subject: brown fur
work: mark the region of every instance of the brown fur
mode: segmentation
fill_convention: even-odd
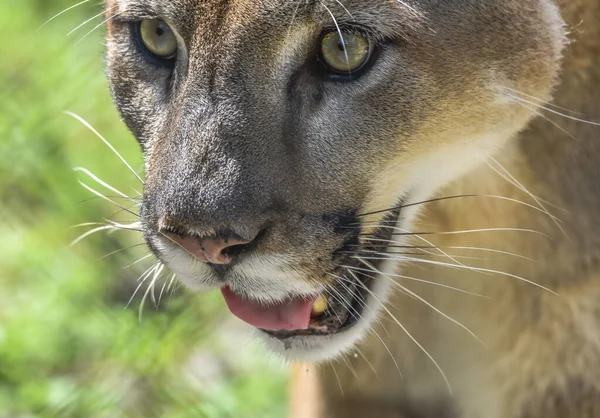
[[[561,23],[546,16],[547,0],[409,1],[410,9],[393,0],[341,1],[366,26],[377,27],[381,36],[393,38],[395,47],[363,78],[349,86],[316,85],[311,72],[302,70],[312,44],[324,26],[331,26],[330,16],[309,2],[297,9],[295,2],[268,0],[255,1],[180,0],[167,2],[155,1],[158,17],[175,23],[188,46],[188,66],[179,68],[175,80],[146,64],[132,48],[127,23],[109,22],[108,62],[115,102],[146,152],[147,170],[144,210],[145,234],[158,256],[163,254],[154,244],[159,220],[172,217],[207,235],[222,227],[250,237],[267,224],[270,231],[257,250],[285,254],[309,282],[324,282],[335,263],[328,257],[343,239],[332,231],[346,211],[368,212],[396,205],[399,191],[414,188],[418,169],[423,182],[441,172],[466,171],[435,196],[480,195],[424,205],[412,230],[439,232],[508,227],[535,230],[544,234],[511,231],[425,236],[439,247],[477,247],[512,252],[536,261],[501,254],[462,249],[447,250],[468,264],[488,272],[419,263],[399,264],[398,271],[405,276],[429,280],[485,296],[477,297],[427,284],[398,280],[404,286],[473,331],[486,346],[420,300],[396,290],[388,308],[439,365],[447,377],[452,395],[439,370],[385,311],[373,326],[388,348],[371,335],[335,365],[295,371],[293,418],[333,417],[422,418],[600,418],[600,202],[599,127],[545,113],[551,122],[540,117],[528,122],[540,109],[498,103],[494,82],[546,100],[553,94],[555,104],[600,121],[600,0],[557,0],[571,42],[565,47],[560,76]],[[517,203],[484,196],[495,195],[539,205],[480,161],[470,163],[474,140],[494,136],[476,146],[490,154],[528,190],[551,204],[541,203],[562,221],[561,228],[546,214]],[[138,0],[108,0],[109,16],[145,2]],[[338,2],[326,2],[339,21],[351,20]],[[554,294],[509,275],[525,278],[559,294]],[[448,258],[431,256],[430,260],[452,262]],[[410,243],[424,245],[417,237]]]
[[[434,224],[442,231],[498,227],[528,228],[548,234],[552,239],[516,232],[505,232],[450,236],[433,240],[437,245],[491,248],[509,251],[535,259],[535,263],[506,256],[489,256],[498,260],[468,261],[469,265],[481,266],[522,276],[557,292],[559,297],[511,278],[454,270],[443,267],[403,268],[404,275],[429,279],[486,295],[491,299],[483,300],[424,285],[404,284],[443,311],[470,328],[490,347],[485,350],[466,333],[409,297],[398,296],[394,312],[440,364],[455,391],[454,398],[449,397],[438,371],[432,368],[431,363],[397,327],[387,326],[404,379],[394,376],[395,367],[381,345],[371,340],[366,345],[379,370],[385,370],[384,377],[378,380],[360,358],[350,360],[361,379],[357,381],[342,363],[336,367],[346,393],[341,397],[331,370],[324,366],[326,398],[349,399],[353,404],[358,396],[376,404],[381,397],[407,397],[409,405],[446,400],[450,409],[457,404],[463,418],[493,417],[554,418],[600,417],[600,284],[598,280],[600,171],[598,167],[600,128],[547,114],[550,119],[572,134],[574,140],[540,117],[496,157],[507,170],[533,193],[569,211],[548,208],[562,219],[567,237],[545,216],[513,203],[479,198],[432,204],[421,218],[423,224]],[[560,84],[555,94],[554,104],[585,114],[591,120],[600,120],[600,2],[564,0],[561,11],[571,33]],[[527,195],[495,174],[486,166],[447,187],[441,195],[469,193],[492,194],[527,201]],[[453,253],[481,257],[481,253],[472,250]],[[366,416],[344,412],[343,417]],[[372,414],[381,418],[397,415]]]

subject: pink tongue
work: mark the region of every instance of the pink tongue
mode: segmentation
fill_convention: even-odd
[[[308,328],[311,315],[312,305],[314,301],[298,298],[275,305],[264,306],[256,302],[241,297],[232,292],[227,286],[221,290],[227,305],[232,314],[249,324],[259,328],[272,331],[291,330],[303,330]]]

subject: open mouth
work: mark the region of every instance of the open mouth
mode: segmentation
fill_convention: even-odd
[[[381,242],[389,240],[393,231],[390,225],[395,225],[399,215],[398,209],[384,218],[377,229],[369,236],[373,239],[349,251],[340,251],[344,253],[352,253],[356,257],[344,257],[343,264],[333,276],[337,277],[327,288],[327,293],[310,297],[298,297],[282,302],[267,305],[241,297],[226,287],[222,289],[222,293],[231,312],[240,319],[273,337],[282,340],[304,336],[324,336],[340,333],[356,324],[362,317],[362,313],[366,306],[374,279],[359,268],[361,254],[368,254],[377,251],[373,246],[380,248]],[[379,260],[374,260],[372,264],[377,270]]]
[[[297,336],[320,335],[329,335],[338,333],[353,326],[360,318],[365,307],[371,283],[373,279],[368,276],[355,274],[343,280],[337,281],[331,286],[327,296],[321,295],[312,304],[310,319],[306,329],[272,331],[264,330],[270,335],[282,340]]]

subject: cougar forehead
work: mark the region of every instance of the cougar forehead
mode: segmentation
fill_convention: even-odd
[[[141,144],[146,158],[146,181],[142,214],[146,237],[151,248],[190,284],[221,288],[224,283],[253,298],[270,300],[313,292],[332,281],[332,272],[349,261],[339,254],[340,248],[363,245],[362,236],[381,224],[386,210],[401,201],[423,199],[478,164],[523,128],[535,112],[507,99],[506,89],[513,89],[548,100],[558,71],[564,33],[559,13],[550,0],[519,1],[475,0],[345,0],[309,1],[269,0],[245,1],[207,0],[108,0],[108,72],[115,101],[124,119]],[[201,238],[233,233],[239,242],[253,242],[252,255],[233,269],[217,271],[186,258],[160,236],[173,228]],[[359,34],[372,42],[375,51],[366,69],[356,76],[330,76],[322,67],[319,56],[321,38],[327,33]],[[136,33],[137,23],[144,20],[161,20],[170,26],[178,42],[177,57],[167,65],[147,57]],[[269,279],[259,279],[261,268],[269,272]],[[406,227],[410,217],[402,216],[399,226]],[[281,272],[281,279],[273,278],[273,267]]]

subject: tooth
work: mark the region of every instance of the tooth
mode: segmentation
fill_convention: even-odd
[[[311,316],[316,317],[321,315],[328,307],[328,302],[326,297],[322,295],[320,295],[315,301],[313,304],[312,309]]]

